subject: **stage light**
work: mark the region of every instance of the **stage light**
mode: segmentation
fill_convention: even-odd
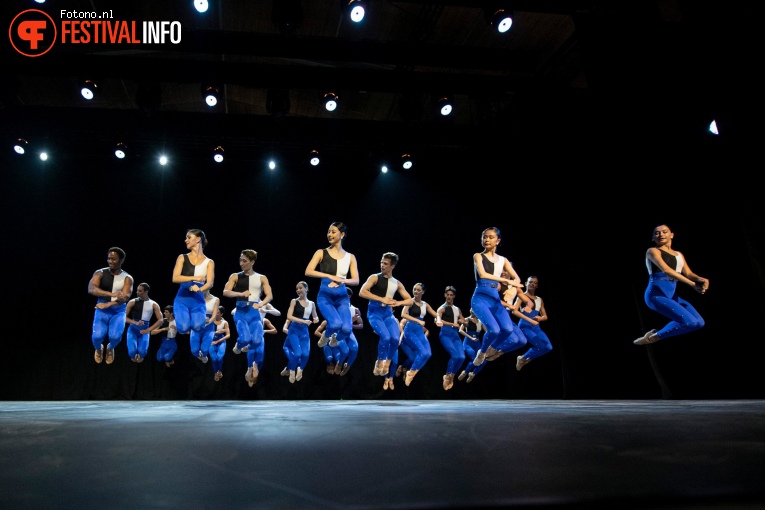
[[[47,161],[49,156],[48,157],[48,153],[44,151],[43,151],[39,154],[39,158],[43,161]]]
[[[511,29],[513,22],[513,12],[505,6],[498,6],[493,8],[487,8],[484,10],[485,16],[492,27],[499,33],[503,34]]]
[[[168,162],[169,161],[167,157],[168,156],[163,155],[161,157],[160,155],[159,161],[160,165],[165,166]]]
[[[204,13],[208,11],[209,5],[208,0],[194,0],[193,4],[194,4],[195,9],[200,13]]]
[[[127,155],[127,147],[123,142],[120,142],[116,145],[114,153],[115,155],[118,159],[124,159]]]
[[[453,106],[451,98],[447,96],[441,96],[437,101],[437,108],[441,116],[447,116],[451,114],[453,109]]]
[[[367,5],[365,0],[341,0],[341,4],[344,11],[348,14],[350,18],[353,22],[358,23],[364,19]]]
[[[412,168],[413,164],[413,160],[411,155],[407,153],[406,153],[401,156],[401,164],[403,169],[408,170]]]
[[[276,168],[276,164],[275,161],[271,160],[268,164],[269,169],[274,170]]]
[[[213,160],[218,163],[219,163],[223,162],[224,158],[224,150],[222,146],[218,146],[214,149],[213,154]]]
[[[81,85],[80,92],[83,98],[87,100],[92,100],[95,96],[97,88],[97,84],[92,80],[86,78]]]
[[[215,85],[203,84],[202,87],[202,94],[205,99],[206,104],[210,107],[214,107],[218,104],[220,92],[220,87]]]
[[[326,110],[332,112],[337,108],[338,101],[338,97],[335,93],[331,92],[327,92],[323,97],[325,105]]]
[[[20,155],[24,155],[27,151],[29,146],[29,142],[26,140],[22,138],[18,138],[15,143],[13,147],[13,148],[16,153]]]
[[[310,164],[313,166],[318,166],[320,162],[319,153],[317,150],[312,150],[309,155],[310,159]]]
[[[387,173],[388,171],[388,167],[386,165],[382,165],[381,168],[381,172],[383,173]]]

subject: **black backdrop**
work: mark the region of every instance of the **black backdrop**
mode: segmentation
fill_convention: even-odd
[[[349,155],[315,170],[293,160],[269,171],[258,157],[219,164],[177,156],[163,169],[147,156],[118,162],[108,155],[55,155],[46,164],[3,151],[1,181],[6,327],[0,377],[0,398],[9,400],[144,399],[462,399],[761,398],[764,394],[756,357],[763,335],[763,301],[761,196],[750,177],[754,147],[746,140],[716,139],[700,132],[678,136],[685,126],[672,125],[657,133],[631,123],[629,128],[595,123],[573,135],[550,132],[496,151],[423,163],[409,172],[380,173]],[[177,288],[170,277],[188,228],[203,228],[210,241],[205,253],[217,263],[214,294],[220,296],[227,277],[238,269],[238,252],[247,247],[259,251],[255,270],[270,277],[276,307],[285,314],[313,251],[326,245],[325,231],[332,221],[344,221],[350,228],[344,247],[358,257],[361,281],[378,270],[381,253],[392,250],[401,256],[394,275],[409,288],[418,281],[427,285],[424,299],[437,308],[448,284],[458,288],[456,303],[466,314],[473,286],[471,255],[480,249],[480,232],[488,226],[499,226],[504,236],[499,252],[510,259],[523,279],[536,274],[551,319],[543,325],[555,349],[517,373],[513,365],[517,352],[494,361],[469,385],[459,381],[449,393],[440,388],[447,358],[434,326],[430,328],[433,356],[409,389],[399,382],[393,392],[382,390],[382,379],[372,375],[377,339],[368,324],[358,334],[360,355],[350,374],[342,378],[326,374],[318,348],[314,347],[304,380],[291,386],[279,373],[285,364],[282,332],[266,338],[265,366],[255,388],[244,382],[245,359],[227,349],[222,382],[214,383],[211,369],[190,356],[187,336],[180,336],[176,365],[168,369],[153,359],[159,340],[153,336],[149,357],[141,366],[128,361],[124,340],[112,366],[94,364],[89,336],[95,300],[86,290],[93,271],[104,266],[108,247],[118,245],[128,253],[123,269],[152,286],[150,296],[162,306],[172,303]],[[707,320],[704,330],[646,348],[634,346],[631,340],[665,321],[642,303],[647,277],[643,259],[655,224],[668,223],[676,233],[673,247],[683,252],[694,271],[712,280],[706,296],[680,289]],[[356,295],[352,301],[366,315],[366,303]],[[272,319],[280,331],[286,316]],[[319,283],[309,280],[313,300]]]

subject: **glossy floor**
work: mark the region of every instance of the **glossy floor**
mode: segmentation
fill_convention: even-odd
[[[378,509],[561,508],[765,508],[765,401],[480,401],[262,401],[104,402],[100,401],[36,402],[0,402],[0,507],[10,509],[96,508],[219,509],[278,508]]]

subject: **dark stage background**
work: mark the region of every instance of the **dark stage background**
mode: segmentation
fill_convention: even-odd
[[[61,156],[44,163],[3,152],[1,184],[6,325],[0,382],[0,398],[7,400],[132,399],[554,399],[763,398],[764,393],[758,354],[763,337],[763,230],[760,192],[750,179],[753,149],[747,140],[726,141],[704,135],[678,136],[681,126],[651,118],[663,130],[651,133],[647,125],[621,124],[596,111],[575,135],[538,131],[506,150],[425,163],[408,172],[377,173],[350,155],[314,170],[287,160],[272,172],[257,158],[218,165],[179,156],[163,169],[147,157],[121,161],[105,156]],[[124,339],[111,366],[93,363],[90,331],[95,300],[86,290],[93,271],[106,265],[107,248],[116,244],[127,252],[124,270],[153,287],[149,296],[161,305],[171,304],[178,287],[170,281],[175,257],[186,250],[183,241],[187,228],[203,228],[210,241],[205,253],[217,263],[214,294],[220,297],[227,277],[238,270],[239,251],[250,247],[260,253],[254,270],[269,276],[280,317],[271,319],[280,331],[295,287],[315,249],[326,247],[326,228],[336,219],[349,225],[345,248],[357,256],[361,280],[378,271],[381,253],[392,250],[401,256],[394,275],[410,289],[416,281],[426,284],[425,300],[435,307],[442,304],[445,285],[457,287],[456,304],[467,314],[474,283],[471,256],[480,249],[481,230],[496,225],[504,233],[500,253],[511,260],[522,278],[537,275],[550,320],[543,325],[555,349],[518,372],[513,368],[518,351],[493,362],[469,385],[459,381],[448,393],[440,387],[447,359],[434,326],[429,330],[434,355],[409,388],[397,379],[395,391],[382,391],[383,379],[372,375],[377,339],[365,318],[358,360],[347,377],[328,376],[315,346],[304,380],[291,386],[279,373],[285,365],[282,333],[266,337],[265,365],[255,388],[244,383],[245,358],[227,351],[222,382],[213,383],[211,369],[190,356],[187,336],[180,336],[176,365],[168,369],[154,360],[159,337],[152,337],[150,356],[141,366],[128,361]],[[654,225],[667,222],[676,232],[673,247],[683,252],[694,271],[711,279],[710,293],[702,297],[683,285],[681,291],[707,320],[704,330],[645,348],[632,345],[632,340],[665,320],[644,306],[642,295],[647,279],[644,259]],[[315,300],[319,281],[309,280],[309,298]],[[366,302],[357,296],[352,301],[366,315]],[[231,299],[221,298],[222,304],[231,310]]]

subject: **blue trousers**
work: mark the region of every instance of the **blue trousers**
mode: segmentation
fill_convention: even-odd
[[[126,304],[122,304],[104,309],[95,309],[92,331],[92,344],[96,350],[101,349],[104,339],[108,338],[111,348],[115,347],[121,342],[126,322]],[[99,302],[106,302],[106,300],[99,300]]]
[[[660,340],[689,333],[700,329],[705,325],[705,321],[690,303],[677,295],[677,282],[664,273],[652,273],[649,282],[644,294],[644,301],[650,309],[672,320],[656,333]]]
[[[446,374],[455,374],[462,365],[465,360],[465,355],[459,333],[457,328],[452,326],[444,325],[440,328],[439,337],[440,341],[450,356],[450,358],[447,364]]]
[[[345,285],[340,285],[336,287],[329,287],[331,280],[322,277],[320,288],[317,295],[316,304],[319,311],[327,322],[324,334],[327,339],[334,334],[338,341],[346,341],[352,331],[352,319],[349,306],[350,302]]]
[[[180,286],[173,304],[177,330],[181,334],[188,334],[190,330],[201,332],[205,326],[206,314],[206,306],[204,296],[202,292],[193,292],[188,289],[193,285],[199,285],[199,282],[184,282]]]
[[[139,333],[142,329],[146,329],[150,326],[142,321],[140,326],[131,324],[128,326],[127,337],[127,349],[129,357],[131,360],[135,358],[136,354],[142,359],[146,357],[149,345],[149,341],[150,333],[143,334]]]
[[[392,359],[392,356],[397,352],[400,332],[398,324],[394,316],[391,308],[376,301],[370,301],[367,311],[367,317],[372,328],[379,338],[378,345],[378,353],[377,360],[383,360]]]
[[[412,352],[411,357],[408,353],[409,359],[405,364],[409,364],[410,370],[420,370],[432,355],[432,351],[428,340],[424,333],[424,329],[420,324],[408,321],[404,327],[404,334],[402,344],[402,348],[406,347]]]
[[[215,335],[216,326],[213,320],[206,326],[205,326],[201,332],[194,330],[190,331],[190,343],[191,353],[195,358],[201,350],[203,356],[208,356],[211,344]],[[209,314],[206,318],[210,318]]]
[[[178,348],[175,338],[171,338],[163,337],[162,341],[156,356],[157,361],[162,362],[169,362],[173,360],[173,357],[176,352]]]
[[[471,299],[471,306],[475,315],[483,324],[486,330],[482,340],[481,349],[484,353],[491,346],[497,349],[507,341],[514,328],[508,312],[501,303],[497,288],[497,283],[489,280],[479,279],[476,284],[476,288]]]

